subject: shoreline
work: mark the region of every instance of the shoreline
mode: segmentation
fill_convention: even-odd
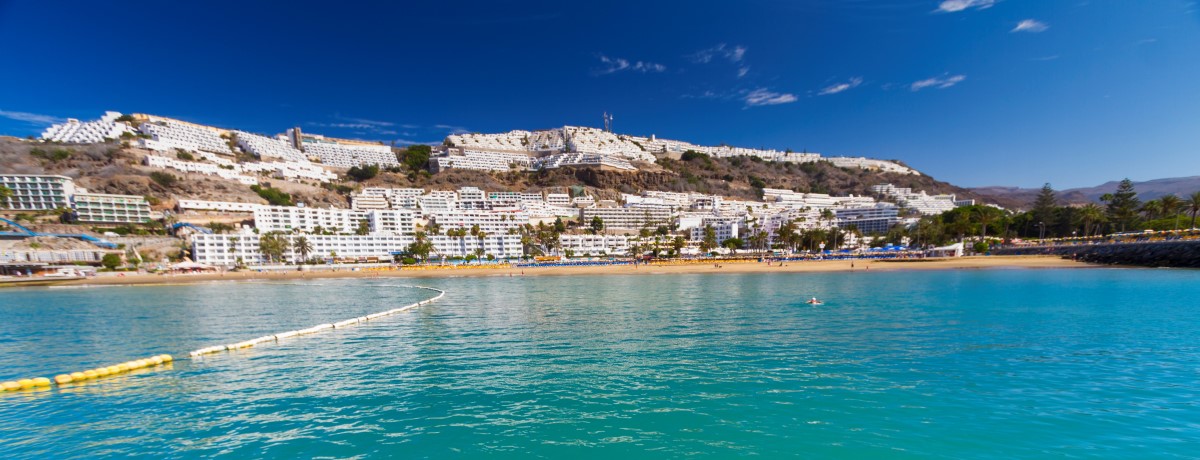
[[[979,256],[948,259],[829,260],[785,262],[783,266],[761,262],[720,262],[720,267],[705,263],[674,265],[623,265],[544,267],[473,268],[409,270],[370,270],[251,272],[235,272],[167,275],[141,274],[104,274],[94,278],[60,283],[55,286],[85,287],[91,286],[175,285],[225,281],[304,280],[350,278],[395,278],[406,279],[486,277],[561,276],[628,275],[729,274],[788,273],[839,273],[947,270],[1100,268],[1106,266],[1074,261],[1055,256]]]

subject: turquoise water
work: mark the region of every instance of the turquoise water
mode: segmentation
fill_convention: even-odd
[[[78,386],[33,393],[0,393],[0,458],[200,457],[609,458],[1007,458],[1020,457],[1195,458],[1200,449],[1200,271],[1099,269],[1095,270],[1011,270],[899,273],[456,278],[419,281],[449,292],[439,303],[357,327],[297,339]],[[162,353],[185,355],[186,351],[386,310],[432,296],[399,280],[325,280],[302,283],[226,283],[186,286],[0,290],[0,380],[57,374]],[[826,299],[824,307],[803,304],[810,295]]]

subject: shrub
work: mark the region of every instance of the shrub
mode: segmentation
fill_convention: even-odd
[[[163,172],[157,171],[149,173],[149,177],[155,182],[164,187],[169,187],[175,183],[177,179],[174,175]]]
[[[279,206],[293,206],[292,197],[288,194],[274,188],[268,187],[265,188],[258,185],[251,185],[251,190],[257,193],[261,197],[266,200],[272,205]]]
[[[194,161],[195,157],[191,154],[185,151],[179,150],[176,155],[178,159],[183,160],[190,161]]]
[[[378,165],[368,165],[362,168],[355,166],[350,168],[347,173],[347,176],[356,181],[360,182],[368,180],[377,176],[380,170]]]
[[[110,253],[103,256],[101,262],[102,266],[110,270],[114,270],[122,264],[122,261],[120,255],[114,253]]]

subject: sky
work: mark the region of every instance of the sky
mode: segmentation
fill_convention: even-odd
[[[297,0],[276,5],[247,1],[129,2],[0,0],[0,134],[30,136],[65,118],[96,119],[106,110],[168,116],[205,124],[275,135],[292,126],[331,136],[409,143],[439,143],[450,133],[545,129],[567,125],[602,127],[602,113],[613,113],[615,132],[690,141],[900,160],[941,180],[964,186],[1081,187],[1127,177],[1135,180],[1200,175],[1200,7],[1195,0],[853,0],[689,2],[317,2]]]

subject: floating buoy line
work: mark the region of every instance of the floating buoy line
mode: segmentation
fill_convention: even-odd
[[[445,291],[435,288],[420,286],[402,286],[438,292],[435,297],[398,308],[332,323],[322,324],[302,329],[264,336],[240,342],[203,348],[189,352],[188,356],[194,360],[210,354],[232,351],[253,347],[259,344],[283,340],[317,333],[328,330],[345,328],[400,313],[437,301],[445,295]],[[175,360],[169,353],[150,357],[78,372],[59,374],[52,379],[41,377],[0,382],[0,391],[12,391],[31,390],[50,387],[54,385],[63,386],[113,376],[125,374],[136,370],[168,365]]]

